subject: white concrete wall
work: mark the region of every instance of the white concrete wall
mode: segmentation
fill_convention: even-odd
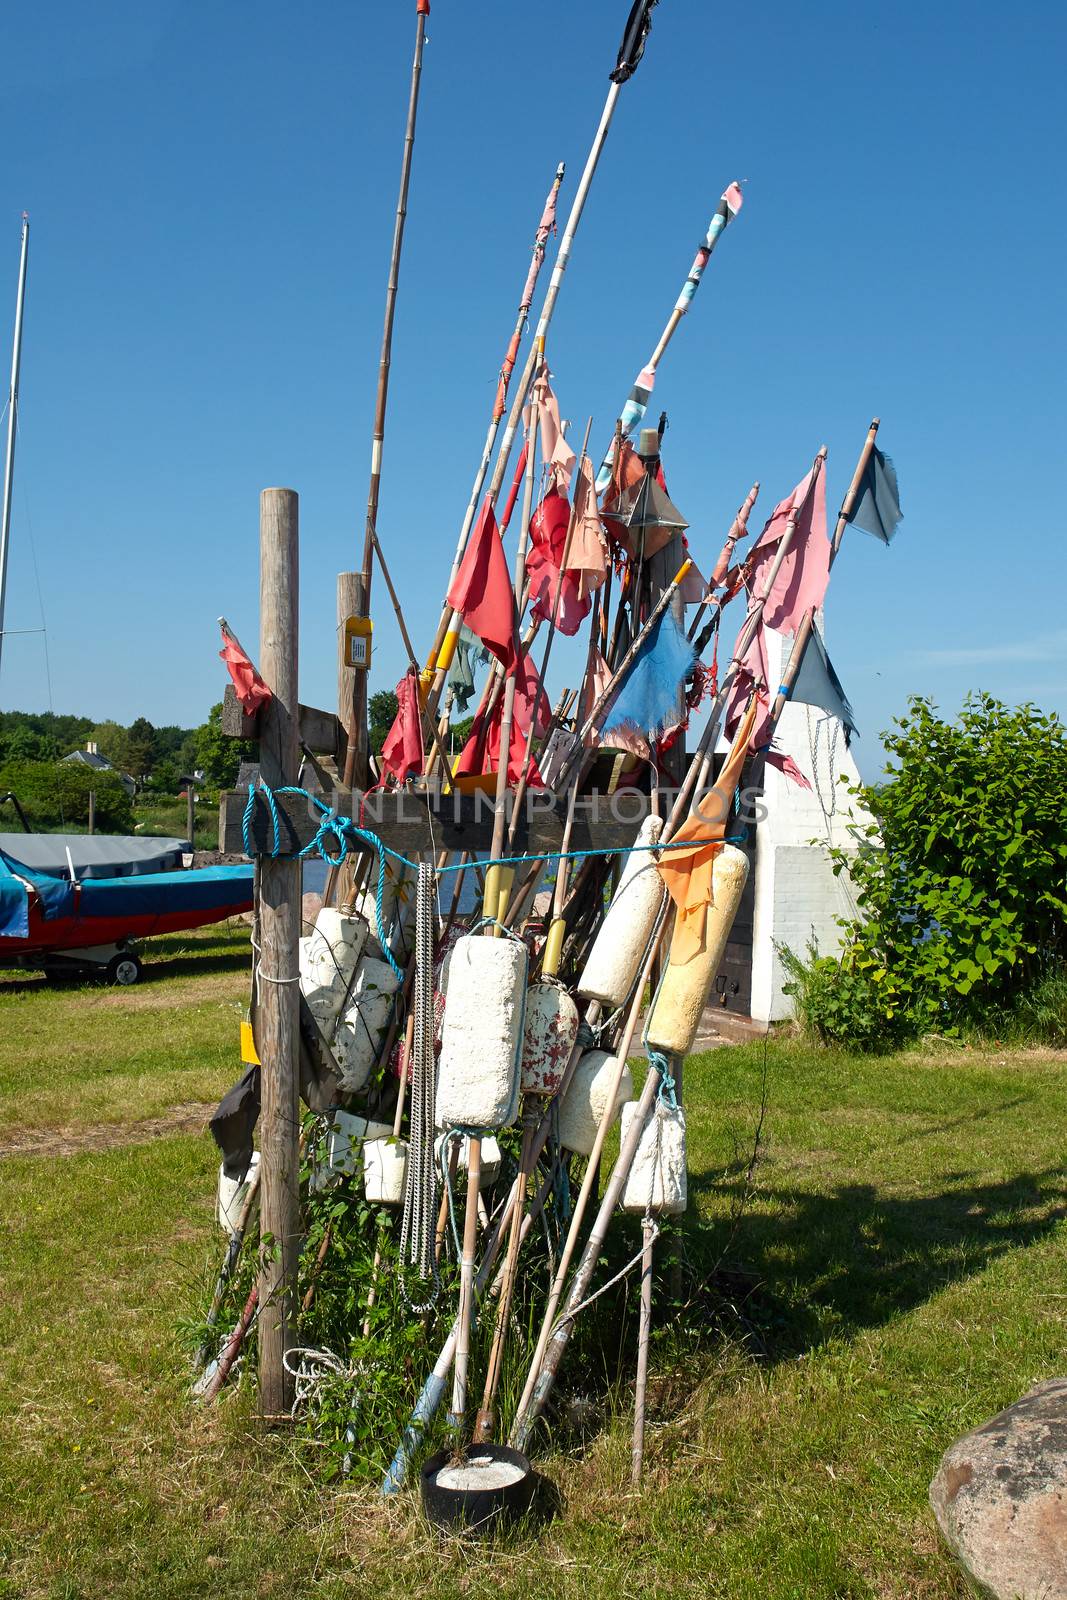
[[[751,1015],[759,1021],[778,1021],[792,1016],[792,1000],[781,991],[786,975],[774,945],[783,944],[802,955],[813,940],[822,954],[834,953],[841,943],[836,918],[855,914],[848,873],[835,878],[827,854],[827,845],[856,849],[855,826],[866,826],[870,819],[848,796],[847,787],[858,782],[859,774],[838,719],[829,716],[820,708],[788,703],[779,723],[775,746],[792,757],[813,788],[805,790],[768,764],[763,802],[767,815],[756,828],[755,881]],[[780,682],[789,641],[767,630],[771,690]]]

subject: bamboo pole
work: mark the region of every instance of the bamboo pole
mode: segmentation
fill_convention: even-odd
[[[233,1232],[228,1242],[227,1249],[216,1282],[211,1303],[205,1322],[205,1336],[198,1350],[195,1362],[196,1370],[202,1370],[210,1360],[211,1332],[216,1325],[220,1309],[242,1249],[253,1210],[258,1202],[261,1169],[258,1163],[249,1180],[245,1197]]]
[[[508,389],[545,253],[545,246],[555,223],[556,206],[566,167],[561,161],[547,197],[534,242],[531,262],[511,337],[502,365],[491,418],[460,531],[446,592],[451,589],[457,575],[477,510],[499,428],[506,408]],[[428,672],[436,665],[452,611],[445,601],[429,656]],[[450,664],[455,647],[451,645],[445,667]]]
[[[256,1014],[256,1044],[262,1067],[261,1145],[259,1396],[262,1415],[270,1418],[288,1412],[292,1396],[292,1377],[285,1371],[284,1356],[292,1344],[300,1237],[299,1194],[299,1032],[298,941],[300,934],[300,861],[264,857],[259,864],[259,997]],[[273,789],[295,781],[299,766],[298,685],[298,495],[290,489],[264,489],[260,502],[260,664],[273,698],[260,710],[260,762],[263,781]]]
[[[653,1256],[656,1228],[650,1217],[643,1219],[643,1239],[638,1352],[635,1392],[635,1405],[631,1479],[636,1488],[640,1485],[643,1470],[646,1396],[651,1326]]]
[[[415,135],[426,23],[430,10],[429,0],[416,0],[417,19],[416,38],[403,149],[400,181],[389,267],[372,439],[371,463],[362,562],[366,607],[370,607],[373,554],[380,553],[376,533],[391,360],[391,349]],[[362,787],[366,782],[367,740],[367,675],[358,672],[353,683],[354,695],[353,715],[355,743],[350,742],[345,765],[345,786],[350,788],[357,771]]]
[[[760,489],[758,479],[747,494],[732,523],[708,585],[707,591],[696,607],[688,632],[689,640],[695,639],[702,611],[712,602],[716,588],[721,586],[727,575],[735,546],[747,533],[748,520]]]
[[[621,419],[621,436],[629,437],[645,415],[659,365],[676,331],[693,300],[709,260],[722,233],[741,208],[742,198],[739,184],[735,182],[724,192],[707,228],[704,240],[698,249],[673,309],[648,361],[638,374],[624,407]],[[609,484],[618,445],[622,441],[617,436],[597,473],[596,486],[600,493]]]
[[[481,1134],[472,1132],[468,1139],[467,1189],[461,1264],[458,1324],[451,1411],[448,1420],[450,1429],[455,1433],[457,1447],[461,1449],[468,1384],[471,1330],[474,1304],[475,1254],[477,1236],[481,1157]]]
[[[522,1142],[516,1185],[516,1196],[511,1211],[511,1224],[498,1304],[497,1313],[481,1406],[476,1419],[473,1436],[475,1443],[492,1439],[495,1420],[495,1400],[502,1372],[503,1352],[506,1341],[508,1322],[517,1275],[523,1223],[529,1182],[533,1167],[530,1157],[536,1113],[528,1101],[524,1105]]]
[[[656,926],[638,976],[621,1040],[615,1052],[616,1066],[576,1202],[573,1208],[567,1235],[560,1253],[547,1301],[537,1342],[512,1427],[511,1444],[524,1429],[526,1415],[532,1403],[537,1379],[546,1354],[571,1263],[581,1233],[588,1204],[595,1188],[602,1151],[613,1122],[619,1089],[643,1006],[644,990],[667,925],[662,919]]]

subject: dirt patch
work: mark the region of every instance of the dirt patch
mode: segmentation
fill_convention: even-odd
[[[67,1156],[87,1152],[99,1152],[146,1142],[178,1133],[203,1133],[215,1103],[188,1102],[173,1107],[162,1115],[127,1124],[107,1124],[85,1127],[56,1127],[8,1131],[0,1140],[0,1157],[16,1155]]]

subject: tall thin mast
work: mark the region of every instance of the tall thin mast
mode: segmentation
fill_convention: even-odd
[[[21,248],[8,409],[8,426],[3,491],[2,521],[0,521],[0,655],[3,649],[8,559],[16,436],[24,303],[27,271],[29,223],[25,212],[22,221]]]
[[[430,0],[417,0],[417,26],[400,181],[388,279],[372,441],[372,453],[362,562],[364,611],[369,614],[373,559],[377,542],[377,525],[383,447],[391,360],[391,348],[415,134],[425,35],[426,19],[430,11]],[[365,765],[367,742],[366,715],[366,673],[355,673],[355,718],[345,768],[345,785],[352,783],[354,767],[362,778]]]

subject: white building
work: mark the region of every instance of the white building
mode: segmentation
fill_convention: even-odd
[[[821,954],[832,954],[840,947],[841,933],[836,919],[856,914],[848,873],[834,876],[828,854],[830,845],[855,852],[858,846],[857,832],[869,825],[870,817],[847,793],[860,779],[839,718],[816,706],[793,702],[783,708],[774,747],[792,758],[812,787],[806,790],[768,763],[765,773],[761,820],[756,824],[750,878],[711,1004],[750,1015],[759,1022],[777,1022],[793,1015],[792,1000],[782,992],[787,977],[776,947],[782,944],[804,957],[813,941]],[[770,685],[779,684],[790,641],[768,629],[766,634]]]

